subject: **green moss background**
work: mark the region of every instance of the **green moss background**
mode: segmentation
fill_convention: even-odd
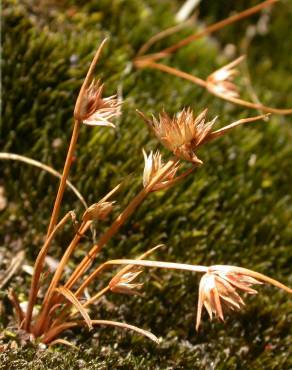
[[[72,112],[77,94],[95,50],[104,37],[111,36],[96,71],[106,83],[106,95],[121,91],[124,99],[123,114],[115,130],[83,126],[70,178],[90,204],[95,202],[124,178],[124,185],[117,199],[116,215],[139,190],[143,168],[142,146],[148,150],[160,147],[135,112],[136,108],[148,113],[158,113],[163,107],[172,114],[188,104],[197,112],[208,106],[210,116],[219,115],[218,126],[258,113],[220,101],[195,85],[154,70],[135,70],[131,63],[140,47],[154,34],[175,24],[174,15],[184,1],[126,0],[57,1],[3,0],[2,5],[3,30],[2,35],[2,77],[3,93],[0,144],[1,150],[30,156],[61,171],[72,126]],[[180,185],[168,191],[153,193],[103,251],[100,258],[134,256],[162,241],[168,246],[155,255],[164,260],[203,264],[232,264],[250,268],[271,276],[291,286],[292,242],[291,163],[291,117],[273,115],[268,123],[260,122],[234,130],[231,134],[201,149],[199,154],[205,165]],[[247,307],[241,312],[226,316],[226,323],[208,322],[206,314],[199,334],[194,331],[197,296],[198,276],[186,273],[172,273],[152,270],[146,277],[144,298],[136,297],[111,296],[92,316],[123,321],[149,329],[163,340],[159,347],[132,333],[105,328],[89,333],[85,330],[68,333],[66,338],[77,344],[79,350],[60,347],[44,351],[31,344],[20,345],[4,331],[0,339],[0,369],[287,369],[291,368],[291,308],[288,295],[271,287],[261,287],[259,296],[246,297]],[[266,11],[191,44],[166,60],[168,64],[203,77],[228,60],[228,50],[235,50],[237,55],[248,50],[247,64],[253,87],[262,103],[277,107],[292,108],[291,52],[292,2],[283,0],[270,11]],[[45,234],[58,181],[39,170],[20,163],[1,161],[0,166],[0,186],[4,187],[7,206],[0,214],[0,251],[5,258],[0,266],[3,271],[18,250],[26,250],[26,264],[32,264]],[[181,32],[157,43],[152,50],[157,51],[194,32],[200,27],[228,16],[234,10],[242,10],[259,2],[251,1],[201,1],[199,19]],[[2,294],[0,329],[14,329],[11,309],[4,290]],[[29,285],[29,276],[22,271],[9,282],[21,299],[25,299]],[[52,248],[52,255],[59,259],[73,231],[69,226],[63,235],[58,237]],[[74,209],[81,214],[82,209],[72,192],[66,191],[62,211]],[[89,241],[80,246],[70,268],[87,252]],[[246,69],[242,77],[243,97],[251,99],[246,88]],[[247,34],[255,31],[255,35],[247,49]],[[6,349],[2,345],[10,341],[14,344]]]

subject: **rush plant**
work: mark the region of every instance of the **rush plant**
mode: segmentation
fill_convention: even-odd
[[[287,114],[292,113],[291,109],[285,110],[256,105],[239,99],[238,91],[232,79],[237,72],[234,68],[242,61],[242,57],[210,74],[206,81],[192,76],[192,81],[207,89],[210,93],[234,103],[262,110],[265,114],[238,120],[227,124],[219,129],[214,129],[218,117],[207,118],[207,109],[197,115],[189,106],[172,116],[163,111],[149,118],[144,112],[138,112],[158,141],[169,151],[170,156],[164,160],[159,151],[147,153],[143,150],[145,164],[140,191],[102,234],[71,273],[69,277],[65,277],[64,271],[74,252],[95,222],[105,220],[115,207],[114,199],[120,188],[119,184],[101,199],[86,209],[74,234],[49,282],[43,280],[44,263],[51,244],[57,233],[61,231],[65,224],[76,218],[74,211],[70,211],[61,218],[59,216],[64,192],[77,143],[81,125],[115,127],[114,121],[122,112],[122,102],[117,96],[103,97],[103,83],[94,79],[95,68],[106,41],[104,39],[97,51],[87,73],[75,105],[73,130],[45,241],[35,262],[27,305],[25,311],[21,306],[16,295],[11,290],[10,295],[19,323],[19,327],[44,344],[70,343],[58,337],[66,330],[85,325],[90,331],[94,326],[106,325],[119,327],[135,331],[158,343],[158,338],[147,330],[122,322],[91,318],[90,307],[99,303],[100,299],[108,293],[133,295],[140,294],[143,284],[139,279],[152,268],[186,271],[202,274],[199,286],[199,295],[197,311],[196,330],[200,328],[203,306],[212,320],[213,315],[224,321],[224,310],[241,310],[245,303],[239,293],[256,294],[253,285],[270,284],[291,294],[292,290],[285,285],[263,274],[241,267],[226,265],[205,266],[153,260],[148,257],[158,249],[160,245],[150,249],[135,259],[121,259],[107,260],[101,263],[97,262],[97,257],[102,249],[134,213],[144,200],[154,192],[165,191],[178,184],[199,169],[204,164],[198,156],[198,149],[229,133],[238,126],[255,121],[266,120],[270,113]],[[133,62],[139,68],[149,67],[159,69],[184,78],[185,73],[157,63],[156,60],[176,50],[187,42],[185,42],[154,55],[141,57],[142,52]],[[85,292],[98,279],[104,282],[104,287],[88,296]],[[244,17],[274,2],[270,0],[265,2],[255,10],[246,11]],[[116,268],[110,280],[106,281],[105,271]],[[46,289],[44,296],[39,295],[41,287]],[[227,20],[219,26],[228,24]],[[212,31],[219,29],[213,26]],[[41,307],[35,311],[36,306]]]

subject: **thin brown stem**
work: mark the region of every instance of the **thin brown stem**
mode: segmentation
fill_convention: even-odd
[[[221,94],[215,91],[214,92],[212,88],[207,90],[212,93],[214,95],[222,99],[238,105],[245,106],[245,107],[260,110],[267,113],[271,113],[283,115],[288,115],[292,114],[292,109],[285,109],[269,107],[264,105],[251,102],[241,99]]]
[[[87,286],[89,285],[91,281],[93,281],[98,274],[101,273],[106,266],[110,267],[110,265],[106,265],[106,263],[104,263],[101,265],[94,271],[88,277],[78,289],[75,293],[75,297],[79,297]],[[87,307],[89,305],[93,303],[110,290],[110,286],[108,284],[107,286],[98,292],[87,301],[83,304],[83,307]],[[143,259],[164,245],[160,244],[149,250],[140,255],[136,260]],[[115,274],[114,278],[120,276],[121,276],[126,273],[132,269],[132,266],[125,266],[116,274]],[[52,324],[55,325],[55,322],[59,324],[62,320],[66,316],[68,307],[65,307],[62,312],[58,319]],[[74,312],[73,315],[75,314]],[[72,319],[72,314],[71,317]]]
[[[110,290],[110,288],[111,287],[107,286],[94,295],[83,304],[84,309],[85,308],[91,304],[94,303],[96,303],[97,300]]]
[[[65,285],[69,290],[78,279],[86,270],[90,265],[92,261],[100,250],[120,228],[125,222],[133,213],[140,204],[141,204],[151,191],[155,184],[161,180],[164,176],[172,167],[176,165],[178,159],[172,159],[164,166],[152,180],[146,188],[142,189],[138,195],[132,200],[126,208],[117,218],[106,232],[102,235],[97,244],[94,245],[86,256],[77,267],[66,284]]]
[[[183,29],[191,24],[192,19],[189,19],[189,20],[174,26],[166,29],[158,33],[153,36],[144,44],[142,46],[139,50],[137,54],[138,56],[141,55],[145,54],[145,53],[152,45],[158,41],[179,31]]]
[[[5,159],[3,160],[8,160],[19,161],[38,168],[60,179],[62,178],[62,174],[57,171],[53,168],[34,159],[28,157],[13,153],[0,152],[0,160]],[[67,179],[66,184],[75,194],[84,206],[85,208],[89,208],[83,196],[82,195],[74,185],[68,180]]]
[[[26,331],[30,331],[30,326],[32,315],[33,307],[35,303],[37,296],[39,285],[39,281],[43,267],[45,258],[47,254],[50,245],[57,232],[68,220],[71,216],[71,212],[68,212],[58,224],[57,224],[52,232],[41,249],[38,255],[34,266],[34,270],[32,278],[29,296],[28,305],[27,311],[24,323],[24,328]]]
[[[283,109],[270,107],[246,101],[242,99],[231,97],[228,95],[218,93],[212,88],[212,84],[210,84],[204,80],[198,77],[185,72],[179,70],[175,68],[167,66],[163,64],[145,60],[142,61],[138,59],[135,63],[136,66],[140,68],[147,68],[147,67],[159,70],[176,76],[192,82],[200,86],[205,88],[212,94],[217,97],[232,103],[254,109],[260,110],[267,113],[281,114],[286,115],[292,114],[292,109]]]
[[[66,316],[68,320],[74,319],[72,318],[80,311],[75,311],[70,313],[70,304],[67,303],[59,315],[57,319],[53,321],[52,325],[49,325],[51,329],[57,326],[62,325],[60,324],[66,320]],[[107,286],[101,290],[93,296],[86,301],[82,306],[85,308],[89,305],[95,302],[106,293],[110,290],[109,286]],[[75,294],[76,298],[77,296],[77,291]]]
[[[138,59],[134,61],[134,65],[139,68],[145,68],[149,67],[150,68],[159,70],[176,76],[190,81],[202,87],[207,88],[207,82],[204,80],[198,77],[179,70],[175,68],[168,66],[167,65],[146,60],[144,60]]]
[[[106,38],[101,44],[96,52],[80,90],[75,106],[74,113],[74,123],[73,130],[69,147],[66,158],[62,175],[59,187],[55,201],[47,233],[47,239],[57,222],[59,214],[61,204],[67,180],[70,170],[73,159],[75,149],[79,134],[80,129],[82,122],[82,115],[81,113],[83,108],[86,91],[92,79],[93,73],[100,55],[103,47],[106,41]]]
[[[174,52],[184,46],[202,37],[214,32],[218,31],[226,26],[257,13],[263,9],[279,1],[280,0],[267,0],[255,6],[245,10],[239,13],[222,20],[209,26],[205,29],[195,34],[190,36],[171,46],[163,50],[155,55],[148,55],[152,60],[156,60],[168,55]]]
[[[115,260],[111,260],[105,263],[105,265],[129,265],[147,267],[157,268],[170,269],[182,270],[194,272],[200,272],[204,273],[208,271],[208,267],[207,266],[178,263],[167,262],[161,261],[143,260],[123,259],[122,259],[119,259]]]
[[[118,217],[111,226],[101,237],[97,243],[93,246],[89,252],[80,263],[72,274],[70,278],[65,285],[66,288],[70,289],[81,275],[82,275],[90,265],[93,260],[98,253],[101,249],[120,228],[124,224],[127,219],[143,201],[147,197],[148,193],[145,189],[142,189],[140,193],[132,200],[128,206]]]
[[[265,115],[260,115],[258,116],[241,119],[226,126],[222,128],[212,132],[208,135],[200,142],[200,146],[215,139],[224,135],[230,130],[231,130],[236,127],[241,125],[244,124],[260,120],[267,118],[270,114],[263,114]]]
[[[21,326],[23,321],[25,316],[24,317],[24,313],[21,307],[17,296],[13,290],[11,288],[8,293],[8,297],[11,302],[12,303],[15,310],[19,326],[20,328]]]
[[[51,217],[47,233],[47,239],[52,232],[57,222],[59,214],[61,204],[66,186],[67,180],[70,170],[73,159],[74,154],[76,145],[78,139],[81,123],[80,121],[75,120],[72,134],[69,147],[67,154],[63,171],[56,198],[55,201]]]
[[[70,329],[79,325],[81,325],[76,321],[72,322],[69,322],[63,323],[58,326],[52,328],[46,332],[42,338],[42,343],[47,344],[48,344],[55,339],[55,337],[64,331],[68,329]]]
[[[191,167],[172,180],[166,186],[162,186],[161,189],[167,189],[174,186],[175,185],[181,181],[186,177],[192,173],[198,166],[197,164],[193,164],[192,167]]]
[[[117,322],[108,320],[91,320],[92,325],[107,325],[116,327],[120,327],[126,329],[132,330],[141,334],[158,343],[159,341],[157,337],[148,331],[126,323]],[[56,336],[62,332],[68,329],[70,329],[77,326],[84,326],[85,323],[82,321],[75,321],[73,322],[67,322],[55,327],[50,330],[43,336],[42,341],[43,343],[48,344],[53,341]]]
[[[41,332],[42,328],[45,324],[45,323],[48,318],[47,316],[52,304],[56,304],[56,302],[50,302],[54,294],[63,272],[66,265],[71,255],[75,249],[83,235],[84,235],[89,228],[92,222],[88,221],[82,223],[70,244],[66,250],[58,266],[52,279],[46,294],[44,298],[41,312],[34,329],[35,334],[37,335]]]

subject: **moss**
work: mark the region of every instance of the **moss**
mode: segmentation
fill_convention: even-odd
[[[107,95],[122,87],[125,102],[123,115],[116,132],[107,129],[83,127],[72,172],[71,179],[89,202],[95,202],[110,188],[126,177],[116,213],[126,204],[140,186],[143,164],[141,148],[151,149],[158,146],[135,113],[135,107],[152,114],[164,107],[172,113],[188,104],[198,111],[208,105],[211,114],[220,115],[219,125],[255,113],[229,105],[209,95],[198,87],[157,71],[134,69],[130,63],[140,47],[151,35],[174,24],[174,14],[181,2],[138,1],[44,1],[38,8],[33,1],[3,0],[3,20],[6,31],[3,35],[3,101],[0,146],[5,150],[33,157],[61,170],[72,125],[72,109],[77,93],[96,47],[104,36],[111,36],[96,72],[105,80]],[[206,165],[178,187],[152,195],[102,253],[101,257],[134,256],[157,243],[166,242],[167,248],[157,254],[160,259],[206,264],[216,263],[242,265],[262,272],[288,283],[291,263],[291,130],[289,117],[273,116],[268,124],[260,123],[237,129],[231,135],[208,146],[199,153]],[[193,331],[198,280],[193,275],[155,271],[146,285],[145,298],[108,297],[114,305],[103,306],[95,314],[101,317],[122,320],[147,328],[164,339],[159,348],[134,335],[110,329],[97,330],[95,336],[84,330],[68,334],[69,340],[78,342],[79,351],[65,349],[42,351],[33,346],[23,346],[0,354],[0,368],[11,369],[75,368],[90,369],[173,369],[215,368],[220,369],[288,369],[291,319],[286,295],[271,288],[263,288],[260,296],[247,298],[248,304],[243,313],[227,316],[226,324],[205,322],[199,335]],[[20,249],[26,249],[28,263],[32,264],[45,232],[57,184],[55,180],[33,168],[16,163],[2,163],[0,180],[5,189],[8,206],[0,215],[1,224],[0,241],[3,250],[13,254]],[[288,72],[291,62],[287,32],[291,27],[292,4],[285,0],[272,11],[269,32],[265,35],[257,35],[251,44],[248,63],[254,86],[262,102],[278,107],[292,107],[292,79]],[[191,45],[170,58],[167,62],[189,72],[205,76],[223,61],[222,50],[227,43],[243,44],[246,26],[258,20],[257,16]],[[229,9],[213,5],[202,11],[206,19],[214,21],[228,15]],[[52,254],[60,257],[73,230],[69,226],[64,235],[59,237],[53,247]],[[27,292],[29,280],[23,272],[10,283],[22,295]],[[81,207],[72,194],[67,192],[64,201],[64,210],[74,208],[81,212]],[[178,40],[180,36],[175,35],[158,43],[153,50],[158,50]],[[90,243],[85,241],[72,264],[84,254]],[[197,29],[195,25],[181,32],[185,36]],[[5,313],[12,314],[4,299]],[[8,325],[6,316],[0,325]],[[55,146],[57,138],[62,144]],[[244,2],[246,7],[253,2]]]

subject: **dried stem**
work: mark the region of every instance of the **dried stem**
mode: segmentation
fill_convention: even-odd
[[[60,287],[56,290],[65,297],[75,308],[82,316],[87,325],[90,331],[92,328],[91,320],[90,318],[87,312],[87,311],[81,304],[75,295],[69,290],[64,287]]]
[[[104,263],[91,274],[89,276],[83,283],[75,293],[74,295],[77,299],[84,290],[90,283],[105,267],[105,263]],[[83,308],[85,308],[91,304],[96,302],[96,301],[110,290],[110,286],[108,285],[102,289],[89,299],[83,304]],[[51,328],[60,325],[65,319],[68,314],[69,304],[66,304],[62,311],[59,315],[57,319],[52,323]],[[142,259],[146,257],[155,251],[159,248],[163,246],[163,244],[160,244],[140,255],[137,259]],[[132,266],[124,266],[114,277],[121,276],[131,270]],[[71,321],[73,317],[79,311],[74,311],[76,312],[71,312],[70,317]],[[58,304],[51,309],[50,313],[52,313],[53,309],[59,306]]]
[[[192,82],[200,86],[205,88],[212,94],[222,99],[238,105],[241,105],[246,107],[263,111],[269,113],[280,114],[287,115],[292,114],[292,109],[282,109],[274,108],[250,102],[237,98],[236,98],[215,92],[214,90],[209,88],[209,84],[204,80],[198,77],[185,72],[179,70],[175,68],[164,65],[164,64],[153,62],[150,60],[142,60],[138,59],[133,63],[139,68],[143,68],[147,67],[159,70],[176,76]]]
[[[207,82],[204,80],[200,78],[174,68],[161,63],[152,62],[152,60],[147,60],[137,59],[134,61],[134,65],[139,68],[147,68],[147,67],[159,70],[176,76],[190,81],[202,87],[207,88]]]
[[[9,281],[17,272],[18,270],[21,266],[23,262],[25,255],[25,254],[24,250],[21,250],[13,257],[8,268],[4,271],[0,279],[0,289],[1,291],[4,287]]]
[[[89,299],[83,304],[84,309],[85,308],[91,304],[94,303],[96,303],[97,300],[110,290],[110,288],[111,287],[107,286],[101,290]]]
[[[46,332],[42,338],[42,343],[47,344],[48,344],[58,335],[64,331],[71,328],[76,327],[79,325],[77,321],[73,321],[75,322],[69,322],[63,323],[58,326],[52,328]]]
[[[59,187],[55,201],[47,233],[47,239],[50,234],[56,225],[64,192],[67,180],[71,166],[75,149],[79,134],[80,129],[82,122],[80,118],[80,113],[86,91],[91,81],[95,67],[96,65],[103,47],[106,41],[106,38],[101,44],[96,53],[92,61],[88,71],[85,79],[79,93],[76,103],[74,111],[74,125],[69,147],[67,154],[63,171]]]
[[[81,125],[81,121],[74,120],[74,125],[72,134],[69,147],[67,154],[63,171],[56,198],[55,201],[51,217],[47,233],[47,238],[49,237],[53,230],[57,222],[59,214],[61,203],[62,201],[67,180],[71,166],[76,145],[78,138]]]
[[[292,109],[285,109],[269,107],[264,105],[251,102],[241,99],[229,96],[226,96],[217,92],[208,90],[210,92],[214,95],[220,98],[228,101],[232,103],[254,109],[260,110],[264,112],[277,114],[284,115],[288,115],[292,114]]]
[[[8,293],[8,297],[12,304],[13,304],[16,314],[19,326],[19,327],[21,326],[25,316],[24,317],[24,313],[21,307],[17,296],[13,290],[11,288]]]
[[[236,127],[246,123],[254,122],[255,121],[262,120],[270,116],[269,112],[268,114],[260,115],[258,116],[241,119],[226,126],[222,128],[212,132],[204,139],[201,141],[200,146],[215,139],[224,135],[230,130],[231,130]]]
[[[82,294],[84,290],[101,272],[105,269],[111,265],[106,262],[102,264],[96,269],[84,280],[82,284],[78,289],[75,294],[78,297]],[[160,244],[153,248],[152,248],[141,255],[136,259],[139,260],[143,259],[154,252],[155,251],[159,248],[163,246],[163,244]],[[101,291],[94,296],[89,299],[84,305],[85,306],[86,306],[90,304],[94,301],[99,298]],[[127,266],[123,268],[114,276],[116,277],[125,273],[129,270],[130,270],[132,266]],[[105,291],[101,295],[105,293],[109,287],[108,285],[107,287],[103,289]]]
[[[159,343],[159,339],[153,334],[148,331],[132,325],[125,323],[118,322],[114,321],[106,320],[92,320],[92,324],[95,325],[107,325],[132,330],[147,337],[153,341],[158,344]]]
[[[0,152],[0,159],[7,160],[11,160],[18,161],[34,166],[43,170],[60,179],[62,178],[62,175],[57,171],[51,167],[40,162],[34,159],[24,156],[13,153]],[[85,208],[89,208],[83,196],[82,195],[74,185],[68,180],[67,179],[66,184],[75,194],[84,206]]]
[[[111,260],[105,263],[105,265],[131,265],[149,267],[157,268],[172,269],[189,271],[196,272],[200,272],[204,273],[208,271],[208,267],[200,265],[193,265],[189,264],[177,263],[158,261],[145,260],[125,259],[118,259],[116,260]]]
[[[155,184],[160,181],[167,172],[173,167],[177,164],[177,159],[173,159],[168,162],[165,165],[152,180],[146,188],[142,189],[138,195],[132,200],[126,208],[117,218],[106,232],[102,235],[97,244],[94,245],[86,256],[77,267],[66,284],[65,285],[69,290],[78,279],[86,270],[90,265],[92,261],[100,250],[120,228],[125,222],[133,213],[136,209],[144,200],[151,191]]]
[[[124,328],[127,329],[132,330],[147,337],[157,343],[159,343],[159,341],[157,337],[153,334],[148,331],[145,330],[129,324],[125,323],[118,322],[106,320],[91,320],[92,325],[106,325]],[[67,322],[55,327],[50,330],[43,336],[42,341],[43,343],[48,344],[59,334],[64,331],[71,328],[79,326],[84,326],[84,322],[82,321],[75,321],[73,322]]]
[[[209,26],[205,29],[195,34],[190,36],[171,46],[154,55],[148,55],[152,60],[156,60],[168,55],[174,52],[184,46],[202,37],[219,30],[226,26],[236,22],[244,18],[248,17],[279,1],[277,0],[268,0],[235,15],[233,15]]]
[[[149,39],[139,50],[137,54],[138,56],[141,55],[145,54],[145,53],[152,45],[158,41],[179,31],[190,25],[191,21],[191,19],[174,26],[166,29],[156,34]]]
[[[51,301],[61,277],[65,267],[73,251],[74,251],[80,240],[89,228],[93,221],[82,222],[82,223],[70,244],[66,250],[55,272],[43,301],[42,309],[39,317],[35,326],[34,331],[36,335],[40,333],[45,323],[48,318],[48,313],[51,307],[52,302]],[[56,302],[52,303],[55,304]]]
[[[38,291],[39,285],[39,281],[43,267],[45,258],[47,254],[50,245],[57,232],[71,217],[72,213],[68,212],[58,224],[57,224],[52,232],[41,249],[38,255],[34,266],[34,270],[32,278],[27,311],[24,323],[24,329],[29,332],[30,328],[31,319],[32,317],[33,307],[35,303]]]

